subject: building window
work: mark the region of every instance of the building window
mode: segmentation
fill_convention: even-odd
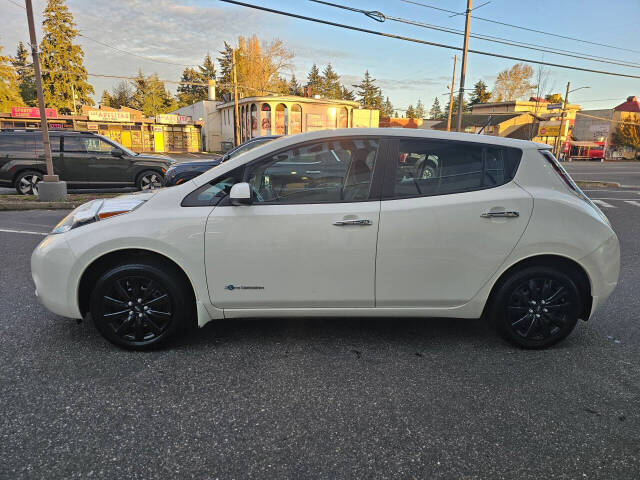
[[[294,104],[291,109],[290,132],[292,134],[302,133],[302,107],[298,104]]]
[[[275,135],[288,135],[288,108],[283,104],[281,103],[276,106],[275,117]]]
[[[271,106],[267,103],[263,103],[261,108],[260,117],[260,123],[261,135],[271,135]]]

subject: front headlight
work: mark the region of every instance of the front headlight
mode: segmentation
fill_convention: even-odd
[[[131,212],[143,204],[146,200],[131,198],[113,198],[104,200],[97,199],[79,206],[59,222],[51,232],[51,234],[57,234],[64,233],[74,228],[85,225],[107,218]]]

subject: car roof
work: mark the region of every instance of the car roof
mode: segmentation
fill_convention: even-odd
[[[69,135],[99,135],[95,132],[87,131],[65,130],[49,130],[49,135],[58,135],[62,134]],[[40,135],[42,134],[41,130],[28,130],[6,129],[0,130],[0,134],[8,134],[31,135]]]
[[[422,129],[390,128],[346,128],[342,129],[323,130],[303,133],[290,136],[283,136],[279,142],[279,147],[296,144],[301,142],[342,137],[372,136],[383,137],[399,137],[421,139],[447,140],[471,142],[524,149],[533,149],[550,148],[549,145],[523,140],[496,136]]]

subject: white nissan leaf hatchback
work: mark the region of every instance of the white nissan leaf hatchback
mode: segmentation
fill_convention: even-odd
[[[579,319],[587,320],[615,289],[619,272],[619,242],[604,214],[584,195],[544,145],[501,137],[401,129],[347,129],[307,133],[278,139],[239,156],[177,187],[85,203],[63,219],[32,253],[32,272],[39,300],[56,315],[80,319],[90,314],[97,329],[110,341],[123,347],[141,349],[162,343],[184,327],[223,318],[256,317],[357,316],[486,318],[510,342],[525,348],[545,348],[568,336]]]

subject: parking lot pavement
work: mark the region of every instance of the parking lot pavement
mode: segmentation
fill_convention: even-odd
[[[518,351],[497,338],[481,321],[433,319],[284,319],[219,321],[186,335],[171,347],[147,353],[121,351],[103,340],[88,321],[81,324],[49,314],[35,299],[29,269],[30,252],[65,212],[0,212],[0,308],[1,316],[0,368],[0,478],[287,478],[568,478],[640,478],[640,329],[638,325],[640,268],[640,208],[622,199],[604,200],[615,207],[602,206],[622,239],[622,270],[619,288],[589,323],[581,323],[566,341],[547,351]],[[589,191],[591,198],[611,198],[611,191]]]

